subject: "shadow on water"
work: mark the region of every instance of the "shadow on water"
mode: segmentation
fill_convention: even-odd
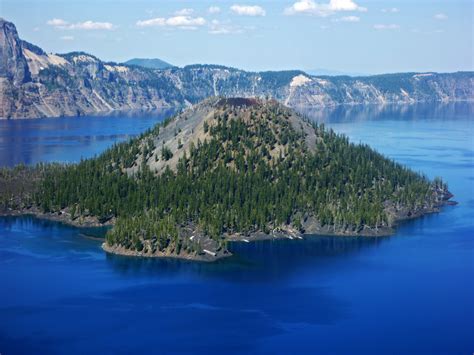
[[[141,258],[129,257],[107,254],[106,259],[113,270],[123,275],[129,275],[170,276],[183,273],[199,275],[199,277],[220,278],[233,283],[266,282],[271,282],[289,277],[301,270],[309,268],[326,267],[328,262],[332,259],[336,260],[343,255],[356,253],[363,249],[376,247],[388,238],[344,237],[320,236],[308,236],[303,240],[276,240],[260,241],[249,243],[234,242],[229,245],[233,256],[212,263],[198,262],[169,258]]]
[[[232,257],[212,263],[193,262],[174,259],[157,259],[135,258],[110,255],[92,260],[84,259],[75,252],[83,245],[88,249],[99,248],[99,244],[78,237],[83,230],[27,216],[0,218],[1,230],[13,232],[0,239],[6,242],[23,238],[26,233],[35,243],[23,243],[19,246],[37,252],[39,248],[48,248],[53,255],[57,247],[69,256],[56,261],[53,268],[68,270],[68,278],[78,278],[78,282],[87,282],[87,287],[75,294],[59,288],[53,302],[47,302],[1,307],[2,321],[9,325],[7,333],[0,326],[0,341],[8,345],[11,353],[25,353],[33,348],[42,353],[84,353],[93,342],[94,349],[107,353],[145,351],[159,344],[161,351],[208,352],[217,346],[232,352],[252,351],[257,341],[286,333],[291,328],[303,324],[323,325],[332,324],[351,316],[351,307],[329,289],[316,284],[309,286],[290,285],[272,280],[287,278],[299,269],[309,266],[322,266],[328,259],[378,245],[382,239],[322,237],[309,237],[305,240],[285,240],[232,244],[231,248],[236,254]],[[22,329],[37,323],[43,324],[41,329],[20,339],[14,336]],[[74,240],[74,247],[70,250],[58,245],[61,239]],[[82,339],[88,339],[87,344],[77,339],[79,332]],[[125,339],[141,339],[141,342],[130,342]],[[81,281],[80,275],[88,275],[87,280]],[[159,329],[157,333],[149,334],[150,329]]]
[[[33,215],[21,215],[19,216],[0,216],[0,227],[4,230],[9,230],[17,228],[22,229],[29,229],[48,230],[48,231],[65,229],[70,230],[74,230],[83,235],[100,238],[104,238],[106,233],[110,228],[109,226],[101,227],[84,227],[78,228],[61,222],[38,218]]]
[[[0,217],[0,256],[11,258],[20,257],[20,255],[50,260],[57,258],[67,258],[73,260],[79,260],[85,258],[103,259],[103,253],[100,247],[107,228],[75,228],[59,222],[40,219],[30,215],[23,216],[12,216]],[[3,260],[0,259],[0,265]]]
[[[108,227],[96,228],[75,228],[59,222],[40,219],[32,216],[0,217],[0,229],[6,232],[7,238],[0,238],[0,243],[23,249],[27,252],[46,254],[54,250],[64,255],[80,251],[92,252],[105,260],[107,265],[113,272],[123,276],[145,277],[170,277],[178,275],[185,275],[199,277],[217,278],[234,282],[270,282],[290,277],[296,272],[307,267],[324,267],[330,259],[337,260],[342,255],[356,254],[363,249],[376,247],[387,238],[312,236],[306,236],[304,240],[272,240],[247,243],[235,242],[229,244],[233,256],[210,263],[168,258],[142,258],[122,256],[104,253],[100,246]]]
[[[238,242],[230,243],[229,248],[234,255],[211,263],[191,261],[172,258],[142,258],[122,256],[104,253],[100,248],[104,235],[109,227],[97,228],[75,228],[62,223],[41,219],[31,216],[0,217],[0,229],[6,232],[4,238],[0,238],[0,245],[28,253],[47,255],[54,252],[73,258],[74,253],[81,252],[93,253],[101,260],[105,260],[106,266],[114,273],[120,276],[145,279],[158,277],[169,278],[180,276],[191,278],[207,278],[218,279],[234,283],[265,282],[269,283],[290,277],[299,271],[310,268],[325,268],[331,260],[339,260],[341,255],[351,255],[367,249],[376,247],[388,238],[315,236],[309,235],[303,240],[272,240],[247,243]]]

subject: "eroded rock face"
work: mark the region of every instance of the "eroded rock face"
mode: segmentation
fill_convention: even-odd
[[[31,78],[27,62],[23,54],[22,47],[16,28],[12,23],[8,22],[1,18],[0,19],[0,77],[5,78],[12,82],[15,85],[20,85],[29,81]]]
[[[192,65],[181,68],[153,69],[127,64],[106,63],[94,56],[83,52],[75,52],[59,55],[45,53],[41,48],[19,39],[15,25],[0,19],[0,118],[26,118],[74,116],[109,112],[115,110],[144,110],[171,107],[189,106],[211,96],[240,97],[271,97],[290,107],[320,107],[347,104],[370,104],[461,101],[474,100],[474,72],[464,72],[447,74],[427,73],[414,73],[392,74],[363,77],[322,77],[312,76],[300,71],[261,72],[257,73],[216,65]]]

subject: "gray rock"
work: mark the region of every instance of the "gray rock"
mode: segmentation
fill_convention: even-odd
[[[1,19],[0,24],[0,118],[27,118],[72,116],[105,113],[116,110],[146,110],[188,106],[211,96],[240,97],[271,97],[292,108],[314,108],[340,105],[464,101],[474,101],[474,72],[463,72],[443,74],[433,73],[413,73],[391,74],[363,77],[335,76],[313,76],[300,71],[261,72],[257,73],[216,65],[192,65],[181,68],[153,69],[132,65],[104,62],[92,55],[82,52],[75,52],[59,55],[48,54],[35,45],[20,40],[14,24]]]

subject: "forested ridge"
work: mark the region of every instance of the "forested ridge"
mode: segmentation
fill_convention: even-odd
[[[377,230],[391,227],[394,222],[388,208],[412,210],[435,207],[440,201],[439,191],[447,191],[447,186],[439,179],[432,181],[381,155],[366,145],[350,143],[346,137],[315,123],[310,122],[274,101],[234,99],[223,99],[210,103],[212,113],[202,125],[207,138],[188,145],[188,149],[181,148],[185,142],[179,142],[177,151],[171,151],[166,143],[156,147],[159,138],[175,118],[170,119],[127,142],[115,145],[99,156],[73,165],[50,167],[34,196],[34,203],[45,212],[67,210],[73,219],[86,215],[96,216],[101,222],[117,217],[114,228],[107,234],[107,243],[128,249],[152,253],[170,249],[174,252],[201,253],[201,245],[192,241],[191,234],[199,233],[213,239],[219,248],[225,248],[226,236],[238,233],[249,235],[256,232],[270,233],[274,230],[289,227],[304,233],[309,220],[316,220],[319,226],[330,227],[336,232],[357,234],[364,230]],[[182,154],[176,166],[158,173],[149,167],[157,161],[165,162],[174,154]]]

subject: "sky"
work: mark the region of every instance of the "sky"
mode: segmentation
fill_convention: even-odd
[[[74,51],[85,51],[107,61],[122,62],[134,57],[159,58],[178,66],[197,63],[218,64],[254,71],[294,69],[313,70],[322,68],[347,73],[373,74],[395,72],[429,71],[448,72],[474,69],[473,18],[474,0],[447,0],[441,1],[419,0],[314,0],[236,1],[202,0],[198,1],[107,0],[0,0],[0,16],[16,25],[21,38],[38,45],[48,52],[59,53]]]

